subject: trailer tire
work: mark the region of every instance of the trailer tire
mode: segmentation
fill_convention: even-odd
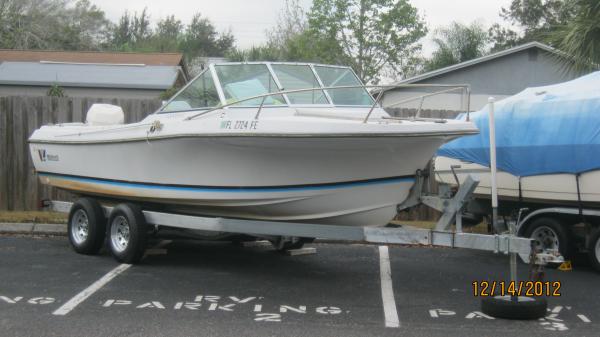
[[[534,297],[527,297],[521,296],[517,297],[518,301],[513,301],[510,296],[494,296],[492,297],[486,297],[482,299],[481,306],[482,312],[487,315],[498,318],[521,320],[530,320],[542,318],[546,315],[547,309],[547,302],[544,298]]]
[[[68,222],[68,235],[70,244],[77,253],[89,255],[94,255],[98,253],[102,247],[104,242],[106,230],[106,218],[103,210],[101,206],[95,199],[85,197],[77,200],[72,206],[69,213]]]
[[[592,233],[589,240],[588,255],[590,259],[590,262],[596,271],[600,272],[600,227],[597,227]]]
[[[124,203],[116,206],[112,211],[109,218],[108,245],[112,254],[116,260],[122,263],[133,264],[138,263],[143,256],[147,245],[147,236],[148,227],[146,223],[145,218],[140,208],[134,204]]]
[[[526,229],[523,236],[529,238],[536,240],[536,246],[543,248],[552,248],[552,246],[556,245],[561,255],[566,259],[570,259],[571,255],[571,247],[570,236],[567,228],[559,221],[553,218],[547,217],[541,217],[534,220]],[[539,239],[546,241],[541,243]]]

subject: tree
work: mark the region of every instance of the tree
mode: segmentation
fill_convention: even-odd
[[[49,40],[51,33],[48,28],[58,26],[58,18],[64,6],[63,2],[56,1],[34,0],[0,0],[0,39],[1,48],[16,49],[31,49],[48,48],[52,46]]]
[[[173,52],[178,50],[180,41],[181,42],[184,26],[180,20],[176,19],[174,15],[170,15],[165,18],[160,20],[157,24],[154,36],[152,38],[152,43],[158,52]]]
[[[132,17],[131,26],[131,31],[134,42],[140,43],[148,39],[152,35],[152,31],[150,27],[150,18],[147,12],[147,8],[144,8],[142,12],[138,16],[136,12]]]
[[[267,32],[268,41],[266,47],[255,49],[264,55],[265,59],[273,58],[285,61],[322,61],[318,59],[314,44],[311,47],[308,42],[313,38],[318,38],[311,35],[308,29],[308,19],[304,10],[298,0],[286,0],[284,7],[280,13],[275,27]]]
[[[421,46],[418,42],[427,32],[425,25],[416,8],[410,5],[407,0],[315,0],[309,14],[309,28],[313,36],[321,36],[320,43],[324,42],[331,47],[331,58],[347,62],[364,82],[378,82],[381,71],[388,67],[401,74],[403,62],[412,57],[420,50]]]
[[[120,18],[117,24],[113,25],[111,29],[111,35],[110,42],[113,47],[118,49],[125,45],[130,44],[133,42],[132,34],[130,26],[130,15],[126,11]]]
[[[117,24],[111,27],[110,42],[113,49],[125,51],[140,50],[152,51],[153,49],[151,45],[149,47],[148,43],[153,33],[150,26],[150,18],[145,7],[144,9],[138,16],[137,12],[132,15],[125,11],[120,18]]]
[[[87,0],[80,0],[75,3],[74,7],[65,9],[60,29],[55,30],[56,34],[55,36],[56,46],[61,49],[74,50],[90,50],[99,49],[103,43],[109,27],[110,21],[105,18],[105,13]]]
[[[501,8],[500,15],[503,19],[512,25],[520,28],[522,32],[518,32],[511,29],[503,27],[499,24],[495,24],[490,28],[489,33],[491,40],[495,43],[491,51],[497,51],[535,40],[542,40],[548,42],[548,36],[555,30],[558,25],[564,25],[574,18],[575,14],[575,8],[572,1],[558,0],[512,0],[511,4],[509,8]]]
[[[234,37],[230,31],[218,33],[213,25],[208,18],[202,17],[200,13],[196,13],[193,17],[191,23],[187,26],[184,37],[181,43],[180,48],[188,58],[192,58],[204,56],[224,56],[227,51],[232,48],[235,41]]]
[[[240,58],[248,61],[253,60],[288,61],[324,63],[344,63],[339,61],[341,48],[340,44],[334,41],[330,43],[328,39],[322,37],[309,29],[308,17],[300,4],[299,0],[285,0],[285,4],[279,15],[276,25],[272,29],[267,31],[267,44],[259,46],[254,46],[249,49],[232,53],[229,57],[231,59]]]
[[[600,65],[600,2],[597,0],[577,0],[573,3],[575,10],[575,17],[567,23],[559,25],[549,38],[561,51],[565,52],[566,56],[563,61],[566,69],[576,72],[585,72],[594,69],[599,69]]]
[[[108,25],[104,12],[86,0],[75,1],[63,0],[0,0],[0,48],[13,49],[98,49]]]
[[[267,32],[268,42],[267,44],[273,47],[281,48],[285,48],[288,43],[297,36],[305,32],[308,28],[308,21],[304,10],[298,0],[285,0],[285,4],[284,7],[280,13],[275,27]]]
[[[263,45],[261,46],[253,46],[247,49],[242,49],[234,48],[228,51],[225,55],[228,61],[233,62],[263,61],[281,61],[285,60],[281,58],[281,52],[279,49],[272,47],[268,45]]]
[[[435,35],[433,42],[437,45],[437,49],[433,53],[431,58],[425,62],[425,70],[429,71],[470,60],[485,55],[487,51],[486,48],[488,40],[488,36],[486,31],[479,23],[474,22],[469,25],[453,22],[449,26],[440,28],[435,31]]]
[[[330,43],[328,40],[310,30],[306,13],[300,4],[299,0],[285,0],[285,4],[279,15],[276,26],[266,32],[267,37],[267,41],[264,45],[254,46],[245,50],[234,49],[226,55],[230,61],[289,61],[304,62],[327,63],[337,63],[344,64],[341,59],[341,45],[335,41]]]

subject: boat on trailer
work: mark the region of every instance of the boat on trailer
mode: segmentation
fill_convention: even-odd
[[[597,119],[600,108],[600,95],[597,88],[600,83],[600,71],[567,82],[546,86],[528,88],[518,94],[502,100],[495,104],[495,114],[498,167],[497,183],[499,196],[507,208],[529,207],[533,209],[542,207],[567,206],[600,209],[600,161],[595,154],[600,148],[600,124]],[[455,184],[454,173],[460,182],[469,174],[479,175],[480,183],[474,193],[477,198],[490,200],[491,184],[489,162],[489,105],[469,116],[482,132],[478,135],[459,139],[441,147],[435,160],[436,179],[442,183]]]
[[[149,210],[249,219],[358,226],[387,224],[396,214],[396,206],[406,199],[415,180],[415,173],[426,166],[440,145],[461,136],[478,133],[477,128],[469,121],[430,119],[402,119],[390,117],[350,68],[315,64],[255,62],[215,64],[208,67],[155,112],[139,122],[123,125],[123,112],[116,107],[96,106],[91,108],[84,123],[69,123],[43,126],[32,134],[29,141],[33,163],[41,182],[83,196],[91,196],[109,202],[133,201]]]
[[[72,246],[79,253],[96,254],[106,241],[113,256],[120,262],[137,263],[143,258],[149,234],[160,235],[163,229],[245,234],[268,239],[279,250],[300,247],[307,238],[429,245],[478,249],[510,254],[515,266],[517,254],[538,267],[561,259],[557,254],[531,251],[531,240],[508,234],[494,236],[462,232],[459,220],[455,232],[450,227],[478,182],[468,178],[453,197],[422,195],[424,178],[421,171],[441,144],[460,136],[478,132],[469,121],[390,117],[378,103],[382,90],[375,101],[349,68],[306,64],[262,63],[212,65],[159,110],[139,123],[122,125],[122,113],[117,109],[98,110],[88,113],[86,124],[67,124],[43,127],[31,136],[31,149],[34,163],[43,182],[84,195],[74,202],[49,201],[45,204],[56,211],[69,211],[68,233]],[[367,227],[387,224],[396,211],[423,202],[443,213],[434,229]],[[547,304],[544,300],[489,301],[484,309],[518,312],[529,318],[545,316]],[[115,207],[102,200],[114,201]]]
[[[595,72],[570,81],[541,87],[533,87],[493,104],[496,135],[497,169],[496,183],[499,201],[498,214],[509,217],[524,210],[525,214],[518,223],[518,234],[533,238],[537,248],[559,250],[566,259],[570,258],[578,252],[588,252],[592,266],[600,271],[600,158],[596,155],[600,150],[600,125],[598,117],[600,110],[600,72]],[[441,147],[435,160],[435,177],[441,183],[459,186],[468,176],[476,176],[480,183],[474,191],[473,200],[469,203],[464,216],[472,224],[479,223],[483,217],[492,214],[491,199],[492,182],[489,157],[490,105],[470,115],[471,120],[479,126],[480,134],[455,140]],[[500,233],[506,229],[501,222],[495,230]]]

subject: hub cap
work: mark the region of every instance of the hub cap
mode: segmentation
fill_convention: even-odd
[[[117,216],[113,221],[111,227],[111,231],[110,236],[113,248],[118,252],[123,252],[127,247],[129,242],[130,234],[130,230],[129,225],[127,219],[123,216]]]
[[[536,228],[531,235],[531,238],[534,239],[535,247],[538,251],[549,249],[550,250],[559,250],[559,243],[558,234],[551,228],[547,226],[541,226]]]
[[[89,221],[86,212],[82,209],[78,209],[74,214],[72,218],[71,231],[71,236],[74,242],[78,245],[82,244],[88,238],[89,232]]]

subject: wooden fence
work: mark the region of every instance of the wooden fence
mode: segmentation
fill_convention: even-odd
[[[121,106],[125,112],[125,122],[132,122],[140,120],[157,109],[161,105],[161,100],[119,99],[87,98],[26,97],[16,96],[0,97],[0,210],[33,210],[38,209],[39,200],[48,198],[61,199],[70,198],[67,193],[40,184],[35,174],[28,148],[27,140],[34,130],[43,125],[51,123],[81,122],[85,121],[87,111],[93,103],[108,103]]]
[[[81,122],[85,121],[86,112],[93,103],[108,103],[121,106],[124,110],[126,123],[138,121],[154,111],[161,105],[160,100],[120,99],[35,97],[9,96],[11,97],[0,97],[0,210],[34,210],[38,209],[39,200],[48,199],[68,200],[71,196],[65,192],[40,184],[35,174],[28,148],[27,140],[34,130],[45,124],[54,123]],[[400,218],[425,220],[436,218],[437,212],[423,206],[402,214]],[[441,117],[453,118],[457,113],[452,111],[422,110],[420,116],[437,118]],[[415,116],[416,109],[393,109],[390,113],[395,116],[402,117]],[[437,187],[433,179],[425,185],[431,185],[433,190]]]

